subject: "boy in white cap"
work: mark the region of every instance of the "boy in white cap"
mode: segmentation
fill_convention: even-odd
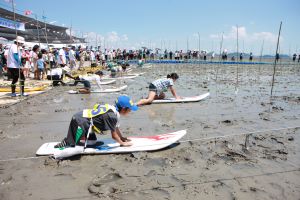
[[[21,68],[21,55],[20,47],[25,43],[25,39],[23,37],[19,36],[18,35],[15,41],[14,39],[14,44],[11,45],[9,51],[8,49],[7,62],[8,72],[10,73],[12,78],[11,89],[11,95],[12,97],[16,97],[17,96],[15,92],[16,88],[16,84],[19,78],[20,78],[21,89],[20,94],[23,96],[27,96],[29,95],[24,92],[25,77]]]
[[[120,125],[119,122],[120,115],[126,116],[130,111],[135,111],[139,108],[134,104],[130,97],[125,95],[121,95],[116,99],[114,107],[113,105],[105,104],[104,105],[96,104],[93,109],[86,109],[73,115],[72,119],[69,126],[69,130],[66,138],[62,139],[64,140],[56,145],[55,144],[55,148],[59,148],[74,147],[80,143],[80,139],[87,137],[90,126],[92,126],[93,133],[89,134],[88,142],[87,145],[92,145],[96,143],[97,139],[96,135],[94,133],[101,133],[110,129],[112,138],[122,146],[131,146],[130,140],[125,137],[123,137],[119,128]]]

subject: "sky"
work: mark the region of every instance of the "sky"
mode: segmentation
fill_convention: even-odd
[[[259,55],[262,49],[264,54],[275,54],[280,23],[282,20],[282,28],[280,40],[280,53],[293,54],[296,50],[300,54],[300,28],[299,24],[300,14],[300,0],[253,0],[249,1],[233,0],[218,0],[214,1],[190,0],[88,0],[81,1],[60,0],[14,0],[18,13],[22,13],[26,10],[30,10],[42,20],[43,11],[47,22],[62,26],[72,27],[72,35],[87,37],[89,44],[95,46],[96,44],[110,48],[120,47],[129,49],[143,47],[170,49],[175,50],[198,49],[219,52],[222,43],[222,49],[226,49],[230,52],[236,52],[238,47],[239,52],[252,53]],[[1,0],[0,6],[9,10],[10,6],[5,0]]]

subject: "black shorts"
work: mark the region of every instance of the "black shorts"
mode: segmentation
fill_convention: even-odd
[[[84,88],[89,89],[91,88],[91,85],[89,81],[84,79],[81,79],[81,82],[84,86]]]
[[[149,91],[157,92],[157,90],[156,86],[151,83],[149,86]]]
[[[47,75],[47,79],[50,80],[60,80],[63,78],[61,76],[57,75]]]

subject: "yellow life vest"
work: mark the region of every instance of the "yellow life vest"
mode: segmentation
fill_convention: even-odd
[[[93,108],[94,109],[84,109],[83,111],[83,115],[81,115],[85,118],[90,118],[90,119],[99,115],[105,114],[110,108],[109,104],[102,105],[98,104],[95,104]],[[99,134],[100,132],[101,134],[101,130],[99,129],[95,126],[92,127],[95,132]]]

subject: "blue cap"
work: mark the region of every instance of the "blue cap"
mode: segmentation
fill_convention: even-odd
[[[123,95],[122,95],[118,97],[115,102],[116,106],[122,108],[128,108],[133,111],[134,111],[138,110],[138,106],[134,104],[132,100],[131,100],[129,96]]]

